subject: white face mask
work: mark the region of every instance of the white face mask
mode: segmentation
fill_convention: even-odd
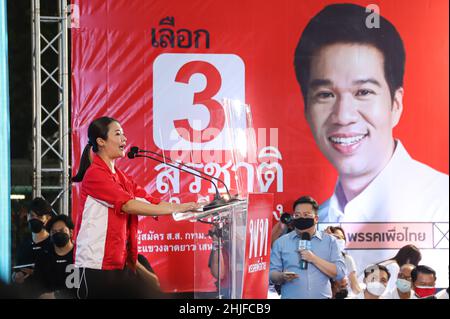
[[[336,241],[339,248],[341,252],[345,251],[345,247],[346,245],[345,240],[341,239],[337,239]]]
[[[366,284],[367,289],[369,293],[375,296],[380,296],[384,293],[386,288],[381,282],[376,281],[374,282],[370,282]]]

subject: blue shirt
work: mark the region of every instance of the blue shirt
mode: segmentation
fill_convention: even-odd
[[[306,270],[300,269],[300,255],[298,251],[298,247],[300,238],[295,230],[275,240],[271,251],[270,266],[270,272],[275,271],[279,272],[288,271],[297,273],[299,277],[281,285],[281,299],[323,299],[332,297],[330,278],[319,270],[314,264],[309,263]],[[338,246],[335,238],[323,232],[317,231],[311,239],[311,251],[317,256],[336,265],[337,269],[337,273],[336,280],[341,280],[345,275],[345,263],[344,258]]]

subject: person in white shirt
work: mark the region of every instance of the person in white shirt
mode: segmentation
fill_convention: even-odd
[[[422,258],[420,250],[415,246],[410,244],[402,247],[395,256],[378,264],[386,266],[390,273],[391,277],[388,283],[387,290],[391,291],[396,288],[396,283],[397,277],[402,266],[406,264],[411,264],[415,267],[418,265]]]
[[[346,242],[346,238],[344,230],[338,226],[329,226],[325,231],[336,238],[339,247],[341,251],[345,261],[346,267],[346,271],[345,276],[341,283],[337,281],[336,286],[338,288],[345,287],[350,283],[350,289],[349,295],[356,295],[361,292],[361,288],[359,284],[357,279],[356,272],[357,268],[354,259],[350,255],[345,252]],[[341,288],[336,290],[342,290]]]
[[[412,282],[411,273],[416,266],[412,264],[404,264],[400,269],[396,277],[395,286],[394,288],[387,291],[382,297],[384,299],[416,299],[412,290]],[[392,273],[391,276],[392,279]]]
[[[448,287],[445,289],[440,290],[436,295],[435,294],[436,299],[449,299],[449,289]]]
[[[391,222],[440,222],[449,225],[449,179],[447,175],[413,159],[408,153],[400,140],[394,138],[393,130],[399,122],[403,111],[405,51],[402,39],[393,24],[379,14],[380,26],[376,28],[367,28],[366,23],[369,14],[364,7],[353,4],[333,4],[326,7],[311,19],[303,32],[296,49],[294,60],[296,75],[303,95],[306,118],[318,147],[338,172],[338,178],[333,195],[319,207],[319,223],[385,223],[386,231],[392,229]],[[379,249],[348,251],[360,267],[387,257],[387,244],[382,244]],[[448,254],[448,238],[440,242],[446,249],[428,249],[424,255],[424,262],[434,264]]]
[[[443,289],[436,294],[436,299],[449,299],[449,288],[445,289]]]
[[[387,283],[390,277],[390,274],[386,267],[381,265],[369,265],[364,271],[364,281],[365,287],[359,294],[348,297],[347,299],[384,299],[382,297],[386,290]]]

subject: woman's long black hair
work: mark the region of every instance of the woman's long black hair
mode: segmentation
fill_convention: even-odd
[[[107,137],[109,129],[109,125],[113,122],[118,122],[116,119],[108,117],[101,117],[96,119],[89,125],[88,132],[88,143],[85,147],[83,151],[78,172],[72,179],[72,182],[81,182],[91,162],[90,157],[90,152],[91,148],[94,153],[98,152],[97,138],[101,138],[107,141]]]
[[[397,264],[401,267],[405,264],[412,264],[416,266],[418,265],[422,258],[422,256],[420,250],[415,246],[411,244],[409,244],[405,246],[401,247],[395,256],[385,261],[391,260],[395,260]]]

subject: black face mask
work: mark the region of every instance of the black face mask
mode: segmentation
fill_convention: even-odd
[[[314,218],[298,218],[293,220],[294,227],[300,230],[304,230],[312,227],[313,225],[314,227]]]
[[[64,247],[69,241],[69,236],[67,233],[61,232],[56,232],[58,233],[54,233],[51,237],[51,240],[55,246],[59,247],[60,248]]]
[[[28,221],[28,225],[30,230],[34,233],[38,233],[41,232],[44,226],[44,223],[41,221],[37,219],[32,219]]]
[[[345,299],[348,295],[348,291],[347,289],[343,289],[335,293],[335,299]]]

